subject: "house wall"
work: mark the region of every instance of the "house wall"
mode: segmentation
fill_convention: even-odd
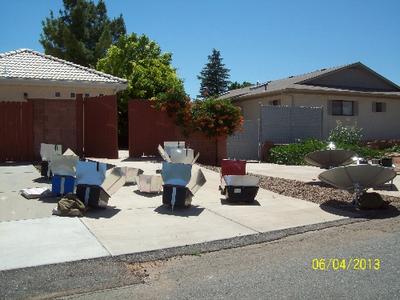
[[[93,96],[99,96],[99,94],[107,95],[111,95],[115,94],[114,90],[109,88],[93,87],[84,87],[86,88],[70,86],[72,87],[60,86],[42,86],[24,85],[20,85],[0,84],[0,101],[6,101],[10,102],[19,101],[24,101],[24,93],[28,93],[28,98],[33,99],[71,99],[71,93],[80,94],[88,94],[92,97]],[[55,96],[56,92],[60,92],[60,97]]]
[[[399,115],[400,109],[400,99],[396,99],[380,97],[350,96],[346,96],[323,94],[299,93],[283,94],[255,99],[243,100],[237,103],[242,109],[243,115],[246,120],[257,120],[260,114],[259,107],[260,103],[267,106],[271,100],[280,100],[281,105],[286,105],[323,107],[323,132],[324,138],[328,137],[330,131],[336,126],[336,123],[339,119],[344,125],[349,126],[358,125],[356,126],[363,129],[363,135],[365,140],[378,139],[396,139],[400,138],[400,119]],[[343,100],[356,101],[358,104],[358,113],[354,116],[337,116],[329,115],[327,109],[329,100]],[[386,112],[373,112],[372,109],[373,102],[382,102],[386,103]]]

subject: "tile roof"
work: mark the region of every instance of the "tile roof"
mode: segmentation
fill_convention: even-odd
[[[250,96],[272,92],[277,92],[282,91],[288,89],[294,89],[315,91],[319,90],[323,91],[350,92],[362,92],[357,90],[347,89],[333,88],[303,84],[302,83],[308,80],[313,79],[326,74],[353,66],[358,65],[365,66],[359,62],[330,68],[325,68],[304,74],[295,76],[291,76],[287,78],[269,81],[261,84],[234,90],[233,90],[221,95],[220,98],[230,98],[233,100],[238,99],[245,96]],[[376,94],[400,95],[400,93],[388,92],[376,92]],[[374,94],[374,92],[367,92],[370,94]]]
[[[19,49],[21,50],[12,51],[4,53],[0,53],[0,79],[25,79],[50,81],[77,82],[86,82],[95,84],[126,85],[127,81],[117,77],[85,67],[48,55],[43,54],[29,49]]]

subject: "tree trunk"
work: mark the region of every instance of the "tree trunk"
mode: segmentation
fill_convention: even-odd
[[[215,162],[215,166],[218,166],[218,135],[216,138],[216,142],[215,143],[216,147]]]

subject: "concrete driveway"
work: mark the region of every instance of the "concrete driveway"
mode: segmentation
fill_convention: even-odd
[[[51,188],[50,184],[41,178],[40,174],[34,166],[30,165],[4,165],[0,167],[0,222],[5,221],[20,220],[52,216],[52,209],[56,206],[57,200],[55,199],[47,199],[42,201],[38,200],[30,200],[25,198],[20,195],[20,190],[25,188],[42,187],[47,187]]]
[[[111,198],[107,209],[90,211],[84,218],[74,218],[51,216],[51,209],[57,206],[55,201],[25,200],[17,192],[23,187],[47,185],[32,181],[40,176],[36,169],[31,166],[25,166],[18,169],[11,167],[0,173],[0,182],[4,182],[1,195],[7,195],[2,201],[2,213],[0,221],[0,270],[17,268],[84,259],[88,258],[141,252],[205,242],[270,231],[342,219],[343,217],[325,212],[313,203],[284,196],[260,189],[257,198],[257,205],[226,205],[218,191],[219,174],[203,168],[208,183],[193,197],[192,208],[172,211],[161,205],[162,201],[161,195],[144,196],[136,192],[136,186],[124,186]],[[142,168],[146,174],[151,174],[161,167],[161,163],[144,161],[106,160],[110,163]]]
[[[261,175],[266,176],[295,180],[306,182],[310,182],[319,180],[318,175],[324,170],[316,167],[310,166],[303,166],[281,165],[277,164],[265,163],[252,162],[246,164],[247,172]]]

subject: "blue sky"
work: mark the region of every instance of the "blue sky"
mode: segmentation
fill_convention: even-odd
[[[106,0],[109,16],[116,16],[122,13],[126,23],[128,32],[144,33],[159,43],[164,51],[173,52],[173,63],[184,82],[187,92],[193,97],[198,94],[199,84],[197,77],[213,48],[220,50],[226,66],[231,69],[231,81],[265,81],[304,73],[317,69],[360,61],[400,85],[400,0],[332,0],[278,0],[272,1],[200,0],[196,1],[180,0],[137,1],[119,0]],[[57,12],[62,5],[62,0],[21,0],[9,1],[1,0],[0,29],[1,35],[0,52],[23,48],[31,48],[39,51],[43,50],[38,40],[41,32],[41,21],[48,15],[50,9]]]

